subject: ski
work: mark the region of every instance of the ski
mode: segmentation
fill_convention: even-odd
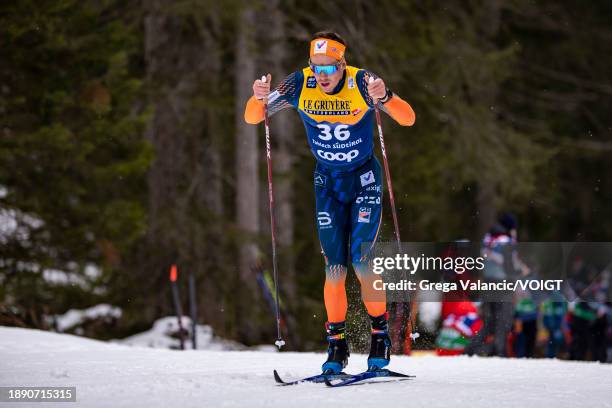
[[[393,381],[401,381],[410,379],[416,377],[414,376],[396,372],[385,369],[380,370],[366,371],[358,374],[352,375],[347,378],[339,378],[341,379],[333,378],[329,379],[325,378],[323,380],[327,386],[331,387],[335,387],[346,386],[358,383],[362,384],[370,379],[384,377],[393,378]],[[338,382],[332,382],[336,380],[341,380]]]
[[[274,370],[274,378],[276,382],[280,385],[284,386],[291,385],[295,385],[303,383],[323,383],[326,379],[335,380],[341,380],[351,378],[354,376],[349,374],[344,373],[336,374],[320,374],[289,382],[285,382],[281,378],[276,370]]]

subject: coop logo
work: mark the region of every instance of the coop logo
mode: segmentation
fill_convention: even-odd
[[[346,153],[342,152],[337,152],[337,153],[326,151],[321,150],[317,150],[318,156],[328,161],[338,161],[343,162],[345,161],[349,163],[356,158],[359,154],[359,150],[352,150]]]

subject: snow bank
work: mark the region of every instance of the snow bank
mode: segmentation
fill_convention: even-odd
[[[153,327],[148,331],[119,340],[113,340],[116,342],[133,346],[173,349],[180,349],[178,317],[165,317],[155,321]],[[236,342],[219,338],[214,336],[212,327],[206,325],[196,325],[197,349],[202,350],[242,350],[247,348],[243,345]],[[185,331],[185,344],[186,348],[191,349],[192,345],[190,338],[191,328],[191,320],[188,316],[183,316],[181,322],[182,326]]]
[[[72,309],[62,315],[55,316],[58,331],[63,332],[76,326],[80,325],[89,320],[106,319],[119,319],[122,315],[121,309],[107,304],[101,304],[82,310]]]

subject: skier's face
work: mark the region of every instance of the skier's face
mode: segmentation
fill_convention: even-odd
[[[314,75],[318,84],[323,91],[327,93],[331,93],[341,80],[346,66],[346,61],[342,60],[339,65],[337,71],[331,74],[326,74],[324,71],[319,74],[315,73]],[[339,62],[332,57],[327,55],[315,55],[310,58],[310,62],[315,65],[335,65]]]

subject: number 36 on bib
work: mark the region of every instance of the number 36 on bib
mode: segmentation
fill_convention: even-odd
[[[350,136],[350,132],[348,129],[349,126],[345,124],[340,124],[333,127],[327,124],[318,124],[317,126],[321,131],[318,136],[321,140],[328,141],[333,137],[339,141],[343,141],[347,140]]]

